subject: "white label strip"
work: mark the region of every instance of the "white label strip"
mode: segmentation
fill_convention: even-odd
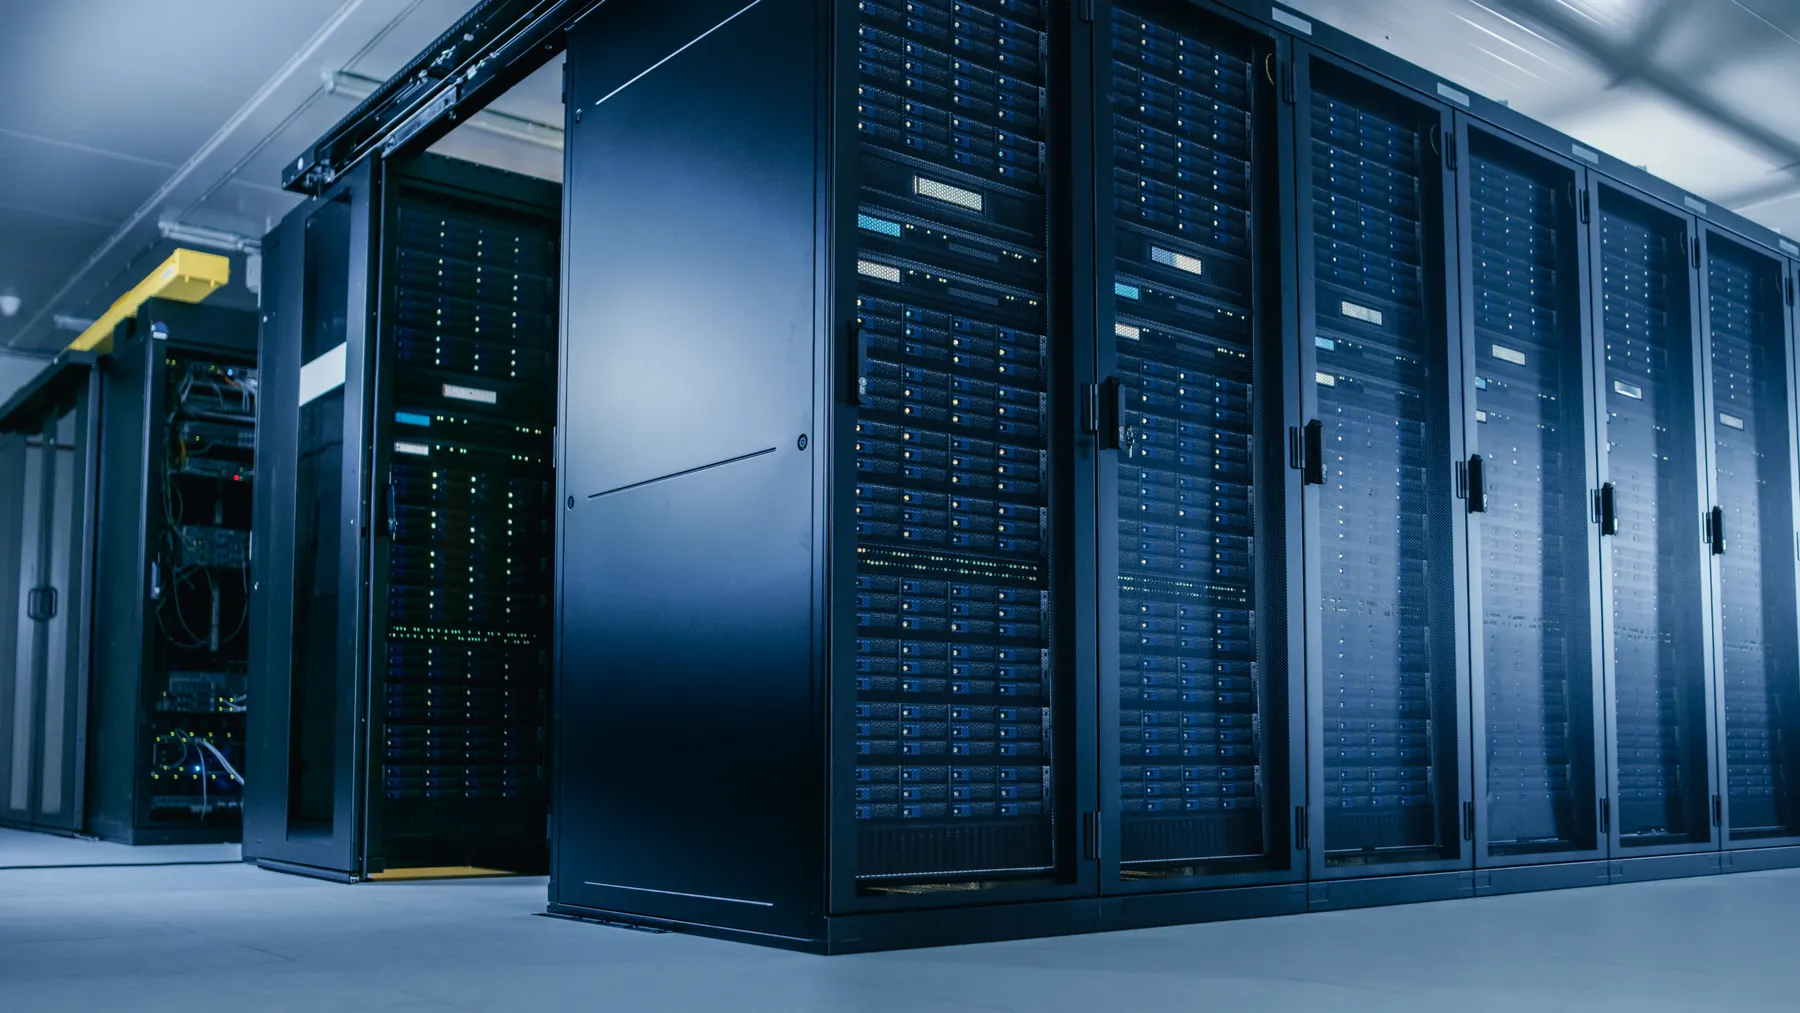
[[[1271,8],[1271,18],[1277,23],[1283,25],[1301,33],[1310,36],[1313,31],[1312,22],[1283,10],[1279,8]]]
[[[1151,259],[1156,263],[1199,276],[1203,274],[1203,262],[1198,258],[1153,246],[1151,246]]]
[[[1571,145],[1571,153],[1576,157],[1592,164],[1599,164],[1600,158],[1598,153],[1585,147],[1578,145]]]
[[[975,211],[982,211],[984,206],[983,195],[978,192],[965,189],[921,176],[915,176],[913,183],[914,194],[919,195]]]
[[[395,443],[394,448],[397,453],[419,456],[429,456],[430,450],[429,445],[402,441]]]
[[[1115,334],[1121,337],[1136,340],[1141,338],[1141,329],[1136,326],[1123,323],[1115,323]]]
[[[1384,317],[1380,311],[1346,301],[1341,301],[1341,315],[1378,326],[1383,325]]]
[[[343,386],[346,380],[347,362],[347,344],[341,344],[302,366],[300,371],[298,404],[302,406]]]
[[[1488,422],[1488,413],[1484,410],[1478,409],[1475,413],[1475,418],[1478,423],[1484,423]]]
[[[1683,201],[1686,206],[1691,210],[1699,214],[1708,214],[1708,208],[1707,204],[1690,196],[1684,196]]]
[[[1332,351],[1336,351],[1336,343],[1334,339],[1323,337],[1315,336],[1315,343],[1316,347],[1323,350]]]
[[[1792,242],[1785,240],[1778,240],[1778,244],[1780,248],[1791,256],[1800,256],[1800,246]]]
[[[901,282],[901,272],[897,267],[865,260],[859,260],[857,266],[858,274],[897,284]]]
[[[1315,380],[1317,384],[1327,386],[1335,386],[1335,379],[1334,375],[1324,372],[1315,372]]]
[[[1492,347],[1492,353],[1496,358],[1519,365],[1525,365],[1527,360],[1523,352],[1495,343]]]
[[[1622,395],[1636,399],[1642,399],[1643,393],[1640,387],[1619,380],[1615,380],[1613,386],[1615,391]]]
[[[443,397],[492,405],[497,403],[497,392],[483,389],[449,384],[443,384]]]
[[[1719,413],[1719,419],[1720,423],[1728,427],[1740,430],[1745,429],[1745,421],[1739,417],[1725,413]]]
[[[1438,95],[1467,108],[1472,101],[1469,94],[1440,81],[1436,88]]]

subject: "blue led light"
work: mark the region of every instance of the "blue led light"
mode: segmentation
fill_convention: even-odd
[[[1138,287],[1122,283],[1115,283],[1114,290],[1116,295],[1125,298],[1136,300],[1141,298],[1141,292]]]
[[[397,412],[395,416],[397,422],[403,424],[428,427],[431,423],[430,417],[421,414],[402,412]]]
[[[900,237],[902,233],[902,227],[896,223],[864,214],[858,214],[858,221],[859,228],[894,237]]]

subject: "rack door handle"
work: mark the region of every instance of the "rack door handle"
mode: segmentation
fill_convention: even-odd
[[[1617,535],[1619,530],[1616,489],[1615,484],[1608,481],[1602,485],[1598,494],[1598,506],[1599,522],[1602,536]]]
[[[866,406],[869,402],[870,335],[866,327],[858,326],[853,330],[854,353],[853,400],[855,404]]]
[[[1727,547],[1724,525],[1724,514],[1722,506],[1713,506],[1710,511],[1708,529],[1708,538],[1711,554],[1716,555],[1724,555]]]
[[[48,586],[29,589],[27,596],[27,614],[30,621],[47,622],[55,618],[57,613],[58,597],[56,588]]]
[[[1484,461],[1480,454],[1470,455],[1468,463],[1468,508],[1471,513],[1486,513],[1486,494]]]
[[[1303,485],[1325,485],[1325,466],[1323,448],[1323,425],[1321,420],[1316,419],[1307,422],[1302,431],[1302,459]]]

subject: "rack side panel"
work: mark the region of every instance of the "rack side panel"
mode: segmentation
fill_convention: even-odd
[[[557,704],[552,903],[798,937],[811,936],[823,886],[824,757],[813,622],[816,316],[819,6],[810,0],[684,4],[677,18],[649,0],[612,0],[571,33],[568,54],[571,126],[564,227],[566,309],[563,335]],[[676,38],[667,29],[700,13],[711,19]]]

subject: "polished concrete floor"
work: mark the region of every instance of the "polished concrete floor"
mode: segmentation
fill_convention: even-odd
[[[532,879],[333,885],[232,865],[13,869],[0,872],[0,1010],[43,1011],[482,1011],[765,1011],[785,1013],[1008,1011],[1027,1013],[1354,1011],[1659,1013],[1663,1011],[1795,1011],[1800,1002],[1800,869],[1078,937],[833,958],[814,957],[672,934],[654,934],[541,918],[545,882]]]
[[[87,838],[74,838],[0,828],[0,871],[22,868],[85,867],[120,865],[232,863],[241,861],[241,847],[236,844],[182,845],[147,847],[133,847]]]

